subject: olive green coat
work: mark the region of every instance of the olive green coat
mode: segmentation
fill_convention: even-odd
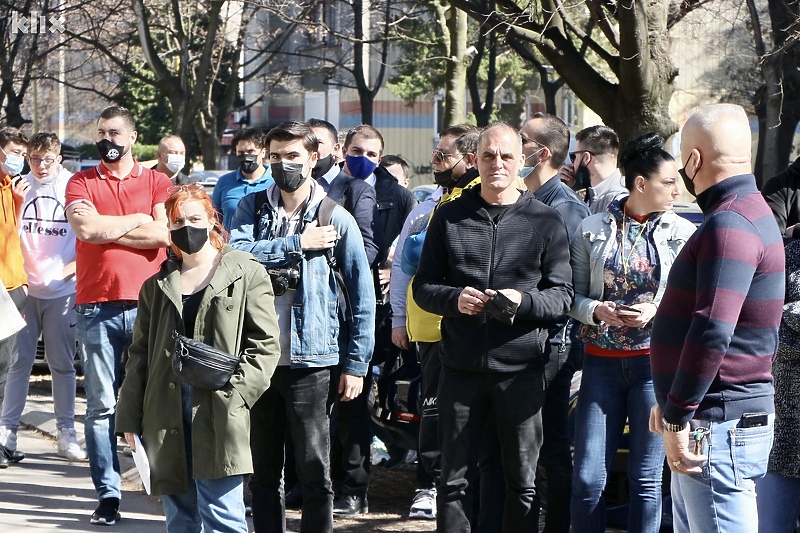
[[[253,468],[249,444],[250,422],[249,409],[267,388],[280,356],[279,333],[271,283],[265,269],[249,254],[225,246],[219,264],[204,294],[198,310],[193,338],[232,354],[241,354],[241,363],[227,385],[218,391],[193,389],[192,432],[193,478],[212,479],[251,473]],[[174,310],[182,311],[179,260],[166,260],[157,274],[145,281],[140,292],[138,311],[123,384],[120,390],[116,416],[116,432],[140,434],[151,465],[152,493],[156,495],[185,493],[188,489],[188,472],[182,420],[181,383],[171,368],[174,345],[172,334]]]

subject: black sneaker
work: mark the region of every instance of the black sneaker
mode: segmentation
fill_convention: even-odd
[[[120,498],[105,498],[100,500],[99,506],[92,515],[91,520],[91,524],[102,525],[113,525],[121,519],[119,508]]]
[[[344,495],[334,504],[333,513],[336,516],[351,516],[368,513],[368,502],[366,496],[350,495]]]

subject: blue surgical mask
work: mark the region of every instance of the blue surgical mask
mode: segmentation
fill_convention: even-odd
[[[1,165],[3,165],[3,169],[8,176],[13,177],[19,175],[22,171],[24,167],[25,162],[24,157],[13,154],[9,154],[5,152],[1,147],[0,150],[5,156],[6,161]]]
[[[366,179],[373,173],[377,166],[377,164],[364,156],[355,156],[347,155],[345,159],[347,167],[351,176],[360,179]]]

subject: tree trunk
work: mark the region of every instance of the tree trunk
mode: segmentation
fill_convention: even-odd
[[[609,126],[615,129],[623,143],[645,132],[654,131],[666,138],[677,131],[677,125],[669,116],[669,103],[674,90],[674,81],[677,73],[666,51],[668,0],[618,0],[614,17],[618,20],[619,48],[614,54],[595,42],[590,35],[577,36],[578,30],[567,25],[561,14],[561,2],[541,0],[542,12],[536,12],[543,22],[524,9],[514,0],[449,0],[450,4],[458,6],[482,24],[504,33],[506,41],[511,44],[515,40],[534,45],[575,94]],[[595,57],[606,63],[599,69],[589,61],[576,42],[590,43]],[[613,75],[605,74],[610,69]]]
[[[373,125],[373,113],[374,93],[369,90],[363,91],[359,89],[361,116],[362,124]]]
[[[205,169],[215,169],[220,168],[220,138],[213,129],[205,127],[195,127],[195,132],[201,149],[203,165]]]
[[[780,162],[779,153],[781,114],[782,110],[783,90],[781,86],[781,77],[779,72],[778,57],[772,55],[762,60],[762,74],[765,80],[764,103],[764,129],[759,130],[759,137],[764,137],[764,144],[758,143],[763,147],[763,151],[760,168],[758,169],[757,182],[760,187],[770,177],[776,174],[786,166]]]
[[[785,169],[789,163],[795,132],[800,116],[800,76],[797,71],[800,58],[800,44],[797,37],[797,31],[800,24],[800,2],[796,0],[769,0],[769,11],[773,46],[772,50],[767,50],[759,17],[758,6],[754,0],[748,0],[747,4],[751,19],[755,47],[761,61],[761,72],[765,83],[757,90],[754,102],[759,122],[759,139],[754,171],[759,188],[771,177]]]
[[[450,7],[447,12],[446,22],[449,35],[449,47],[448,60],[446,68],[446,84],[444,118],[444,128],[463,122],[464,118],[464,98],[466,87],[466,69],[465,60],[467,53],[467,43],[468,21],[467,14],[456,7]]]

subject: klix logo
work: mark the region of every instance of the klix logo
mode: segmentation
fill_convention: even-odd
[[[20,15],[16,12],[12,12],[10,31],[13,34],[21,33],[26,34],[36,34],[34,33],[44,34],[48,32],[53,33],[62,33],[66,30],[64,25],[66,21],[63,15],[57,18],[53,15],[49,16],[43,15],[36,11],[31,11],[27,17]]]

